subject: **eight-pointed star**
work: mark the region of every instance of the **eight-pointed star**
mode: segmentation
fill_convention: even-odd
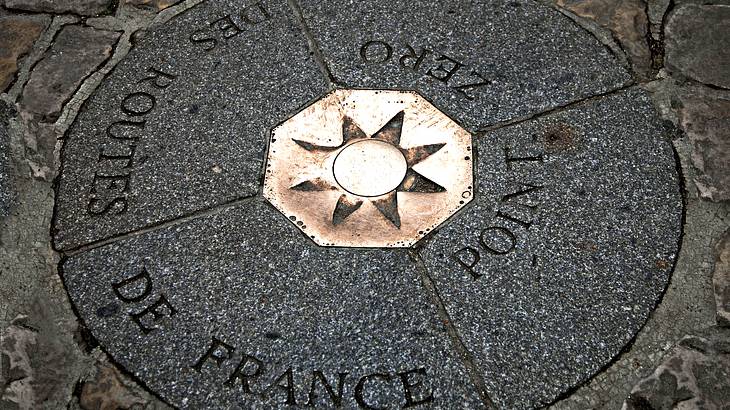
[[[321,178],[311,179],[292,186],[291,189],[301,191],[314,191],[337,190],[342,192],[334,208],[332,220],[333,225],[338,225],[360,208],[364,199],[369,200],[395,227],[400,228],[401,224],[397,201],[397,192],[437,193],[446,191],[443,187],[415,171],[412,167],[440,150],[445,144],[433,144],[407,148],[400,147],[400,142],[403,126],[404,112],[400,111],[372,136],[368,137],[350,117],[344,116],[342,129],[343,139],[341,144],[333,147],[317,145],[296,139],[292,140],[305,150],[313,152],[329,152],[338,151],[351,144],[370,138],[385,142],[397,148],[403,155],[407,164],[407,170],[404,178],[396,188],[386,194],[371,198],[365,198],[352,194],[341,187],[333,185]]]

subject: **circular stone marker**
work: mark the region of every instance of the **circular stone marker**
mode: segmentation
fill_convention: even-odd
[[[408,165],[404,156],[396,147],[386,142],[375,140],[364,140],[349,145],[340,152],[335,159],[333,169],[335,180],[347,191],[355,195],[369,197],[381,196],[396,189],[405,177]]]
[[[56,248],[65,253],[60,272],[81,320],[113,360],[161,398],[180,408],[277,408],[287,406],[325,408],[534,408],[550,404],[606,367],[637,334],[666,289],[678,251],[683,209],[677,168],[667,130],[645,95],[605,46],[562,14],[533,1],[422,2],[306,0],[292,1],[203,1],[146,33],[86,102],[64,141],[53,234]]]

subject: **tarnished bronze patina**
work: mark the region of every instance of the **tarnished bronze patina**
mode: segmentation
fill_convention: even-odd
[[[407,247],[413,245],[473,198],[473,184],[471,135],[415,92],[376,90],[336,90],[301,111],[272,130],[266,167],[263,195],[300,229],[319,245],[355,247]]]

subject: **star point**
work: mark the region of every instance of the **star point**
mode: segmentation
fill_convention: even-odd
[[[360,141],[373,140],[381,141],[388,144],[399,151],[402,155],[406,165],[405,174],[401,182],[390,191],[375,198],[368,198],[369,202],[397,229],[401,229],[401,217],[398,206],[398,192],[419,193],[438,193],[447,191],[444,187],[415,171],[412,167],[440,151],[446,144],[430,144],[407,148],[401,147],[401,140],[405,115],[405,111],[399,111],[375,133],[369,137],[356,123],[350,116],[344,116],[342,121],[342,143],[337,146],[323,146],[296,139],[292,139],[296,144],[307,151],[327,153],[341,150]],[[305,192],[339,190],[343,192],[335,205],[332,217],[332,224],[336,226],[342,224],[363,205],[364,199],[359,198],[368,196],[350,192],[341,187],[335,186],[321,178],[314,178],[294,185],[290,189]]]

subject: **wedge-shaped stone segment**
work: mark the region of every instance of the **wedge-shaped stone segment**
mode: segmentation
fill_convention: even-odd
[[[452,321],[482,371],[494,401],[506,408],[530,408],[544,406],[584,381],[610,362],[635,335],[660,299],[669,280],[677,253],[682,226],[683,207],[679,177],[669,137],[671,133],[657,118],[645,93],[634,88],[572,109],[491,132],[478,140],[477,198],[459,219],[437,232],[421,253]]]
[[[345,408],[398,408],[422,405],[436,407],[480,408],[481,402],[453,350],[444,328],[423,289],[414,265],[405,251],[338,249],[315,247],[263,200],[257,199],[201,219],[134,237],[71,257],[63,263],[63,278],[79,314],[105,350],[120,364],[166,400],[181,408],[277,408],[292,405],[330,408],[338,404]]]
[[[473,198],[472,147],[471,135],[430,103],[414,92],[386,90],[336,90],[296,114],[272,130],[264,182],[264,196],[312,240],[322,246],[379,247],[407,247],[413,245],[468,203]]]
[[[63,151],[63,172],[59,182],[54,236],[56,247],[65,249],[130,231],[254,194],[258,191],[269,130],[292,112],[325,92],[326,85],[285,2],[262,1],[256,2],[216,1],[198,5],[138,39],[133,50],[114,70],[86,103],[68,134]]]
[[[0,109],[4,113],[0,113],[0,218],[6,217],[9,213],[13,200],[15,196],[12,178],[10,150],[10,136],[7,130],[10,111],[4,102],[0,102]],[[6,116],[5,112],[9,114]]]
[[[531,1],[496,0],[464,2],[446,2],[433,0],[414,2],[402,2],[387,0],[344,2],[336,0],[302,0],[303,17],[314,36],[334,79],[342,86],[351,87],[415,89],[471,131],[495,123],[540,112],[617,88],[630,81],[630,77],[605,46],[565,16],[547,6]]]

